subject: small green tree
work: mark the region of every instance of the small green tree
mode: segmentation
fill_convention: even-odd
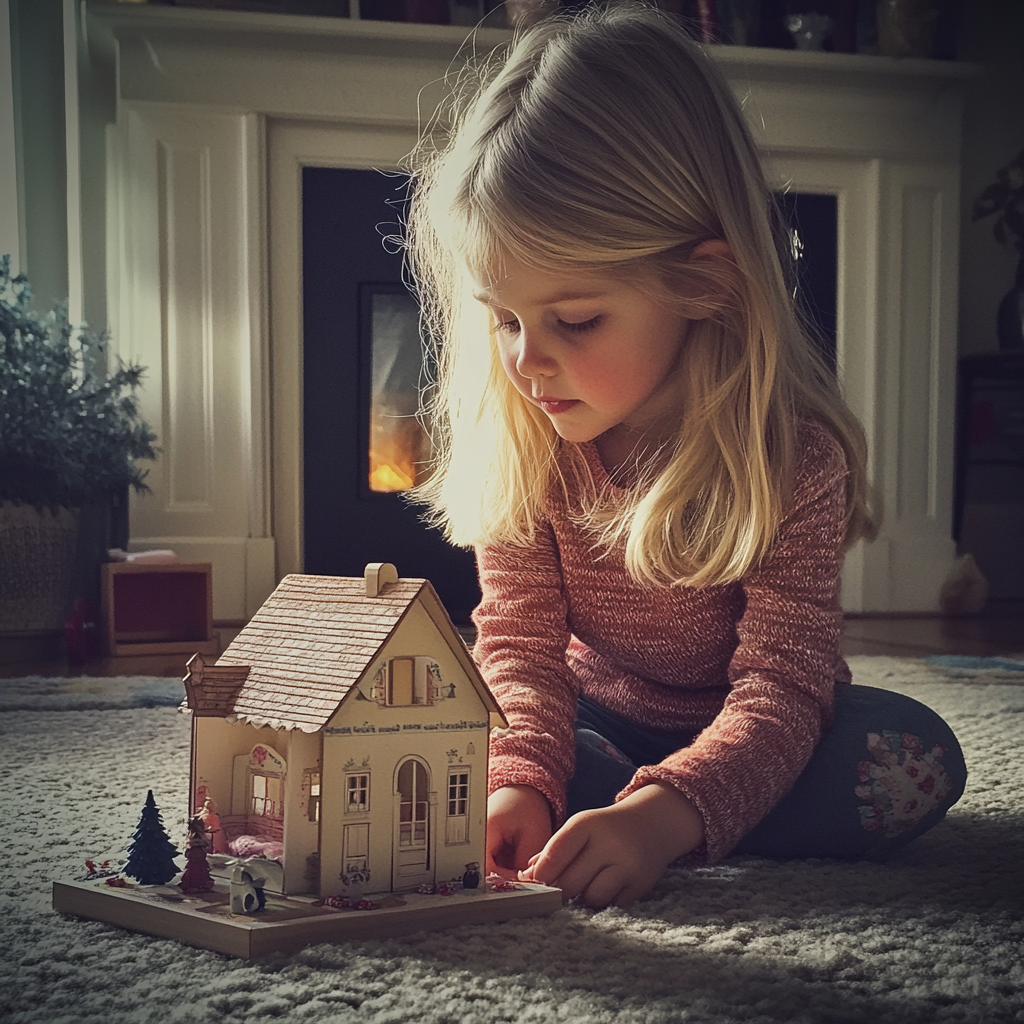
[[[128,849],[128,858],[123,872],[144,885],[162,885],[170,881],[179,871],[173,859],[181,853],[171,841],[162,821],[162,817],[155,803],[152,790],[149,790],[133,840]]]

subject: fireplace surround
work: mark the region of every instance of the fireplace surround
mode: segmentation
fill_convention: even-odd
[[[91,60],[112,93],[106,152],[107,294],[112,333],[123,354],[150,367],[143,413],[158,429],[163,456],[150,477],[154,493],[133,503],[132,547],[173,547],[186,559],[214,562],[214,618],[239,621],[251,615],[283,574],[304,569],[303,520],[302,170],[306,167],[394,168],[414,144],[420,119],[434,109],[466,36],[462,28],[95,2],[86,9]],[[867,429],[873,478],[886,512],[880,537],[849,552],[843,579],[843,603],[849,611],[923,612],[937,609],[939,588],[956,554],[951,540],[960,138],[963,82],[978,69],[950,62],[710,46],[740,98],[780,188],[836,196],[838,216],[837,365],[847,398]],[[508,32],[480,30],[477,51],[503,44]]]

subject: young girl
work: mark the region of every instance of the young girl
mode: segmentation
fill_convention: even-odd
[[[846,546],[874,530],[866,498],[864,437],[793,308],[789,243],[738,104],[712,62],[677,24],[651,10],[621,7],[546,21],[522,34],[441,147],[420,149],[409,223],[409,257],[437,346],[438,377],[430,408],[439,453],[436,471],[420,493],[455,544],[476,544],[483,599],[476,612],[476,658],[510,725],[493,739],[488,812],[488,870],[551,884],[590,906],[623,905],[648,892],[670,862],[713,863],[731,852],[803,857],[873,855],[901,844],[938,822],[963,791],[966,772],[956,739],[937,714],[900,694],[853,685],[840,653],[839,577]]]

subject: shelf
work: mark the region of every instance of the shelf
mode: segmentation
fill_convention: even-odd
[[[230,37],[240,45],[253,45],[255,37],[265,36],[275,46],[281,46],[283,37],[290,37],[289,46],[336,47],[355,42],[376,42],[392,46],[406,44],[449,52],[458,51],[473,33],[477,48],[485,51],[512,40],[512,31],[504,28],[482,28],[475,31],[468,26],[379,21],[336,17],[236,11],[136,3],[99,3],[89,4],[89,14],[109,27],[119,37],[126,33],[158,31],[195,34],[198,43],[213,36]],[[979,76],[983,71],[981,65],[965,62],[719,45],[705,47],[728,75],[746,74],[755,77],[773,77],[778,74],[814,77],[901,78],[962,80]]]

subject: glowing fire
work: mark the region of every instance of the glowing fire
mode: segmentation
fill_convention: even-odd
[[[379,416],[371,422],[370,464],[368,482],[371,490],[380,493],[405,491],[415,485],[419,469],[425,467],[429,450],[429,443],[423,429],[413,417]]]
[[[414,482],[414,476],[404,469],[388,463],[381,463],[371,470],[369,477],[370,489],[375,492],[392,492],[403,491],[412,487]]]

